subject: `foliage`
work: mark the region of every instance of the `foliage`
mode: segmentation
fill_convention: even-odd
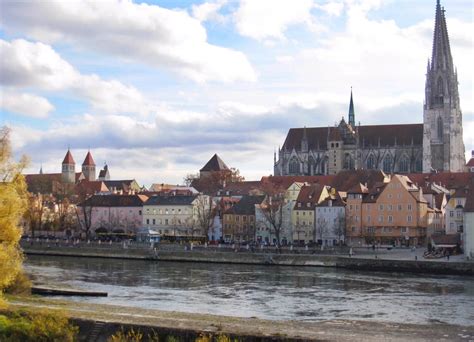
[[[21,237],[21,230],[19,227],[19,221],[23,217],[27,203],[27,193],[25,180],[21,172],[26,163],[25,157],[18,163],[11,162],[11,151],[9,139],[9,130],[1,127],[0,132],[0,307],[4,303],[2,294],[4,290],[15,278],[21,268],[22,258],[22,254],[18,244]]]
[[[17,295],[23,295],[23,296],[32,294],[31,293],[31,282],[27,275],[23,272],[25,271],[20,271],[17,275],[14,280],[9,286],[5,288],[5,292],[6,294]]]
[[[234,167],[229,170],[223,171],[216,171],[209,174],[203,177],[201,177],[199,173],[195,174],[189,174],[184,178],[184,182],[187,186],[191,186],[203,193],[208,194],[214,194],[220,189],[226,186],[226,184],[233,183],[242,182],[246,179],[240,175],[240,171]]]
[[[108,342],[141,342],[143,339],[143,333],[142,333],[138,330],[139,331],[135,331],[133,328],[125,332],[122,327],[122,329],[113,335],[108,339]]]
[[[121,330],[117,332],[108,339],[107,342],[140,342],[144,341],[153,342],[160,342],[160,336],[156,331],[152,330],[152,333],[146,336],[138,330],[137,332],[133,328],[126,331],[122,328]],[[224,334],[219,334],[217,335],[202,333],[193,341],[198,342],[238,342],[237,338],[232,339],[228,336]],[[162,341],[169,342],[180,342],[184,339],[173,335],[167,335],[163,337]]]
[[[70,324],[65,314],[60,312],[41,311],[39,312],[17,312],[6,315],[0,315],[0,340],[7,342],[15,342],[19,341],[26,342],[70,342],[74,341],[78,331],[77,327]]]

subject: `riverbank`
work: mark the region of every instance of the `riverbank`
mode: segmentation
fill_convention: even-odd
[[[64,301],[30,297],[15,297],[9,299],[13,309],[19,308],[31,310],[46,309],[66,311],[81,330],[80,335],[82,341],[89,341],[90,334],[93,330],[97,341],[105,341],[111,335],[122,328],[131,328],[147,333],[152,331],[169,334],[185,340],[203,333],[215,335],[222,334],[232,337],[237,337],[241,341],[388,341],[468,341],[474,339],[474,327],[460,326],[433,322],[432,324],[405,324],[382,322],[373,322],[338,320],[331,320],[316,322],[284,321],[273,321],[254,318],[243,318],[144,309],[132,308],[128,307]]]
[[[180,249],[171,250],[167,249],[136,248],[115,246],[59,246],[52,244],[37,245],[22,244],[24,251],[27,255],[39,255],[85,257],[128,259],[132,259],[156,261],[193,262],[262,265],[293,266],[334,267],[355,270],[393,272],[403,272],[474,276],[474,262],[455,260],[448,262],[436,260],[423,260],[417,257],[412,259],[396,257],[390,259],[390,254],[386,252],[375,254],[366,253],[351,257],[345,255],[301,254],[282,254],[265,252],[265,253],[245,251],[222,251],[216,248],[188,250]]]

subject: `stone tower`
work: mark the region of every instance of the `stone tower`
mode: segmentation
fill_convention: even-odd
[[[75,183],[75,162],[69,149],[68,150],[62,163],[62,181],[65,183]]]
[[[433,171],[460,172],[465,170],[465,150],[463,141],[462,118],[458,89],[457,72],[454,67],[450,47],[444,9],[437,0],[435,24],[433,40],[432,57],[428,64],[426,77],[424,110],[423,131],[423,172],[427,173]]]
[[[82,173],[84,174],[85,180],[90,181],[95,181],[96,179],[96,166],[91,154],[89,150],[82,165]]]

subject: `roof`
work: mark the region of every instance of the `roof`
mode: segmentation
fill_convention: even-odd
[[[241,182],[232,182],[227,184],[223,189],[219,190],[218,195],[224,195],[237,196],[250,195],[253,193],[260,192],[262,187],[262,181],[243,181]]]
[[[376,203],[376,202],[378,198],[382,193],[388,183],[378,183],[373,186],[373,187],[369,189],[367,194],[365,195],[363,199],[363,203]]]
[[[312,184],[310,185],[305,185],[301,188],[294,206],[294,210],[313,210],[318,202],[321,196],[321,194],[325,187],[319,184]]]
[[[467,212],[474,212],[474,190],[470,190],[468,193],[466,200],[465,206],[464,207],[464,211]]]
[[[85,166],[95,166],[95,163],[89,150],[82,165]]]
[[[82,193],[89,194],[95,194],[101,192],[109,192],[108,188],[103,181],[94,181],[82,180],[77,186],[78,190]]]
[[[41,174],[26,174],[25,177],[26,182],[28,191],[34,193],[52,193],[59,189],[60,186],[63,186],[67,183],[63,183],[62,177],[62,173],[45,173]],[[83,172],[76,172],[75,175],[75,180],[76,182],[80,180]],[[74,184],[68,184],[68,186],[74,186]]]
[[[305,183],[327,185],[331,185],[333,181],[336,176],[334,175],[319,175],[317,176],[266,176],[262,177],[261,182],[268,182],[274,185],[274,186],[284,188],[285,190],[289,188],[294,182]]]
[[[105,180],[103,181],[105,184],[111,191],[115,189],[116,190],[122,190],[126,192],[130,191],[128,190],[133,190],[132,185],[137,182],[134,179],[130,180]],[[139,186],[138,188],[135,188],[135,190],[139,190]]]
[[[433,183],[440,184],[444,187],[449,190],[454,189],[470,184],[474,187],[474,173],[470,172],[442,172],[438,173],[414,173],[406,175],[416,184],[423,187],[427,184],[424,183]]]
[[[75,162],[69,149],[68,150],[66,154],[62,163],[63,164],[75,164]]]
[[[358,183],[354,185],[354,186],[347,190],[347,193],[354,194],[361,194],[368,193],[368,188],[364,185],[360,183]]]
[[[255,206],[256,204],[260,204],[264,201],[265,197],[266,196],[248,196],[246,195],[241,198],[239,202],[234,205],[225,212],[225,214],[244,215],[255,215]]]
[[[217,154],[214,154],[214,155],[206,164],[200,171],[219,171],[230,170],[227,166]]]
[[[473,157],[467,162],[466,166],[470,167],[474,167],[474,157]]]
[[[141,195],[93,195],[83,202],[78,205],[80,206],[103,207],[141,207],[148,198],[147,196]]]
[[[332,201],[331,207],[344,207],[346,204],[342,199],[339,194],[339,193],[336,192],[334,195],[331,195],[315,206],[318,207],[328,207],[329,205],[329,201]]]
[[[150,197],[146,202],[145,205],[191,205],[194,200],[199,196],[197,195],[175,195],[177,196],[169,195],[158,195]]]
[[[400,124],[398,125],[377,125],[357,126],[356,131],[358,132],[360,144],[364,146],[376,146],[380,143],[381,146],[409,145],[413,144],[421,147],[423,136],[423,124]],[[328,137],[334,140],[341,140],[340,135],[340,131],[338,127],[313,127],[306,129],[309,150],[326,150]],[[291,128],[288,133],[282,148],[288,151],[301,149],[301,141],[303,137],[304,128]]]

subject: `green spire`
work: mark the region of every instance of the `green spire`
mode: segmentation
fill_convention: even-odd
[[[354,106],[353,101],[352,86],[351,89],[350,103],[349,110],[349,117],[348,122],[354,129],[355,125],[355,119]]]

